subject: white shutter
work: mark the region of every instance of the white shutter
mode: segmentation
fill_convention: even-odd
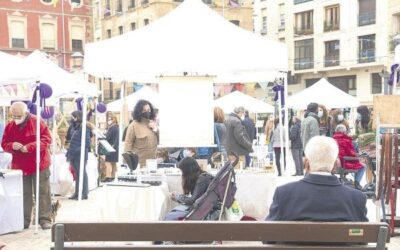
[[[19,21],[12,21],[11,24],[11,37],[14,38],[24,39],[25,37],[25,26],[23,22]]]
[[[45,48],[55,48],[55,28],[54,24],[48,23],[43,23],[42,26],[41,34],[42,42],[42,47]]]
[[[83,42],[84,34],[83,27],[81,26],[77,26],[75,25],[71,27],[71,39],[78,40],[82,40]]]

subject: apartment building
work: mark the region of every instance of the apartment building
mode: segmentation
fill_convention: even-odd
[[[60,0],[56,1],[50,0],[0,0],[0,50],[9,53],[24,56],[37,49],[46,52],[50,57],[54,61],[67,70],[71,70],[76,66],[72,57],[73,53],[78,52],[83,53],[84,44],[92,40],[92,22],[91,15],[90,0]]]
[[[180,4],[183,0],[93,0],[94,35],[95,42],[113,37],[138,29],[147,25],[170,12]],[[253,32],[253,21],[252,17],[253,11],[251,0],[203,0],[207,5],[225,17],[226,19],[239,26]],[[120,88],[120,84],[107,81],[103,81],[103,89],[105,101],[111,100],[119,98]],[[127,83],[125,93],[131,93],[134,89],[134,83]]]
[[[289,68],[291,76],[288,81],[290,95],[314,84],[320,77],[325,77],[333,84],[349,94],[356,96],[363,104],[372,104],[373,94],[382,94],[383,88],[381,73],[390,70],[390,66],[393,62],[394,46],[392,39],[396,34],[400,34],[400,1],[396,0],[381,1],[375,0],[278,0],[274,1],[262,0],[255,0],[254,7],[254,30],[270,38],[286,43],[289,51]]]

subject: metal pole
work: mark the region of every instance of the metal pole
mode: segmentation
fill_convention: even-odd
[[[35,234],[39,233],[38,232],[39,216],[39,188],[40,168],[40,121],[41,117],[40,96],[40,91],[38,88],[36,91],[36,108],[37,112],[36,117],[36,184],[35,205]],[[40,83],[36,83],[39,85],[40,87]]]
[[[119,167],[122,163],[122,157],[120,157],[123,149],[122,140],[123,131],[124,117],[123,111],[125,110],[126,105],[125,100],[126,102],[125,93],[125,86],[126,82],[124,81],[123,80],[120,93],[120,97],[122,105],[120,112],[119,132],[119,138],[118,159]]]
[[[86,128],[87,122],[87,96],[86,91],[83,96],[82,111],[82,123],[81,144],[80,159],[79,178],[78,197],[78,201],[81,201],[82,197],[83,179],[84,170],[85,166],[85,160],[86,140],[86,132],[87,126]]]
[[[52,182],[55,183],[55,178],[56,166],[55,164],[56,160],[56,148],[57,140],[56,142],[57,130],[57,126],[56,122],[55,113],[53,116],[53,120],[52,137],[52,164],[53,168],[52,169],[53,171],[51,175],[52,177]],[[53,190],[52,195],[53,199],[55,194],[54,191],[54,190]]]
[[[64,11],[64,0],[61,0],[61,10],[62,26],[62,38],[63,48],[62,52],[63,58],[63,68],[66,69],[66,65],[65,44],[65,28]]]
[[[287,77],[287,73],[285,73],[283,77],[284,93],[284,98],[285,102],[284,107],[285,116],[284,121],[285,142],[285,150],[286,152],[285,157],[286,163],[287,165],[289,161],[289,118],[288,107],[286,103],[288,99],[288,88]],[[286,165],[285,166],[285,172],[286,170]]]
[[[281,152],[279,162],[280,160],[281,172],[282,174],[282,167],[284,167],[284,159],[283,161],[284,153],[283,136],[283,129],[284,129],[282,121],[282,102],[281,104],[282,94],[280,90],[278,93],[278,97],[279,117],[280,136],[280,148]]]

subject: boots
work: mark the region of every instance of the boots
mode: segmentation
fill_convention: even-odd
[[[358,181],[355,181],[354,183],[354,187],[359,190],[362,190],[362,187]]]

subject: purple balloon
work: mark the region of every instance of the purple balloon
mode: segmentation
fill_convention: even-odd
[[[37,108],[35,103],[30,103],[28,106],[29,112],[32,114],[36,115],[37,113]]]
[[[54,107],[52,106],[48,106],[50,107],[44,107],[46,108],[42,109],[41,114],[42,118],[45,119],[49,119],[53,117],[54,113]]]
[[[44,99],[51,97],[52,93],[52,89],[51,86],[45,83],[40,83],[40,86],[41,98],[46,98]]]
[[[105,104],[101,102],[100,101],[97,105],[97,110],[99,113],[103,113],[106,112],[107,108]]]

